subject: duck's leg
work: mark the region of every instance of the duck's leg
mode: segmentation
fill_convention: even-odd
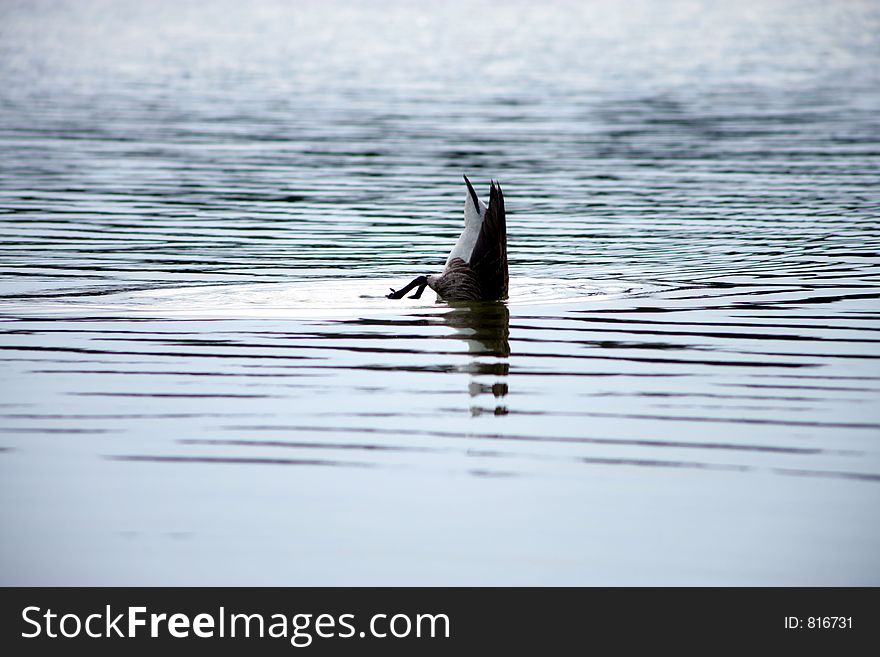
[[[417,290],[414,294],[407,298],[414,299],[419,299],[424,291],[428,283],[424,283],[426,284],[419,285]]]
[[[419,289],[412,298],[419,298],[424,288],[427,284],[427,276],[419,276],[403,288],[397,291],[392,289],[391,293],[385,296],[391,299],[400,299],[408,292],[414,288],[418,287]]]

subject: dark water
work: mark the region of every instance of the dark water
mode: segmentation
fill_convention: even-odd
[[[880,584],[880,51],[878,2],[467,3],[93,2],[3,2],[0,6],[0,481],[2,493],[2,584]],[[507,193],[511,278],[510,303],[461,306],[383,299],[386,289],[440,268],[461,227],[464,172],[487,194],[489,177],[500,179]]]

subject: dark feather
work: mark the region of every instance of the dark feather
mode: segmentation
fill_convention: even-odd
[[[466,175],[463,177],[472,200],[476,211],[479,212],[480,205],[478,196]]]
[[[454,258],[450,262],[442,275],[435,277],[430,275],[427,279],[428,285],[443,299],[449,301],[475,301],[484,299],[479,281],[469,265],[459,258]]]
[[[470,259],[469,265],[480,286],[483,300],[495,300],[506,299],[508,295],[508,277],[506,218],[503,194],[499,185],[493,181],[490,188],[490,201],[481,228]]]

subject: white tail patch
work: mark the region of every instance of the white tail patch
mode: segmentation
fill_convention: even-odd
[[[477,198],[477,205],[475,205],[470,194],[466,193],[464,212],[465,226],[463,231],[449,255],[446,262],[446,267],[453,258],[460,258],[469,264],[474,248],[481,229],[483,220],[487,209],[481,200]]]

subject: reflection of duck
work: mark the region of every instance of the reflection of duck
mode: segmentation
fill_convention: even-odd
[[[498,401],[508,394],[508,385],[505,379],[509,373],[509,364],[506,360],[510,354],[509,335],[509,312],[506,304],[495,302],[458,302],[443,318],[445,324],[453,328],[468,345],[468,351],[474,358],[468,369],[473,379],[469,386],[469,394],[474,397],[491,393]],[[475,415],[490,413],[497,415],[504,415],[508,413],[507,407],[497,403],[494,409],[471,406],[471,413]],[[497,379],[491,384],[481,383],[485,376],[493,376]],[[495,362],[482,362],[479,357],[496,357]]]
[[[393,291],[386,297],[398,300],[413,288],[419,288],[411,298],[419,299],[426,286],[437,292],[441,299],[448,301],[492,301],[506,299],[508,295],[508,279],[506,221],[503,193],[499,185],[493,181],[490,186],[490,200],[488,208],[480,201],[470,181],[464,176],[468,191],[465,203],[465,228],[447,259],[444,271],[441,275],[420,276],[398,291]]]

